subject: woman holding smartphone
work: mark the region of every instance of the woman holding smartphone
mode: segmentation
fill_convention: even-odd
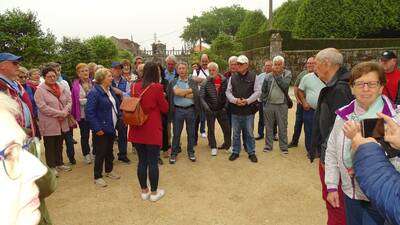
[[[347,138],[344,133],[349,127],[344,122],[349,121],[360,122],[364,120],[377,118],[377,113],[380,112],[391,117],[397,117],[397,112],[388,97],[381,94],[386,83],[386,78],[383,69],[379,64],[372,62],[365,62],[357,65],[351,71],[350,83],[351,89],[355,99],[349,104],[336,111],[337,117],[329,138],[326,151],[325,166],[325,180],[328,190],[327,201],[334,207],[339,207],[339,199],[338,186],[341,185],[344,195],[347,225],[358,224],[356,225],[384,224],[384,219],[373,206],[361,190],[354,176],[351,151],[351,139]]]

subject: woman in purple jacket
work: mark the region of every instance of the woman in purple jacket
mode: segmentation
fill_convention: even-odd
[[[92,87],[92,83],[89,77],[89,68],[87,64],[83,63],[79,63],[76,67],[76,70],[78,78],[73,81],[71,93],[72,101],[72,108],[71,113],[79,125],[81,140],[81,145],[82,153],[84,157],[84,162],[89,165],[91,162],[90,148],[89,143],[90,129],[88,121],[86,119],[84,110],[87,102],[87,95]]]

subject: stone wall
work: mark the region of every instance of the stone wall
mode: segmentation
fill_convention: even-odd
[[[393,50],[397,56],[400,52],[400,47],[395,48],[379,48],[357,49],[342,49],[340,50],[344,57],[345,66],[349,69],[358,63],[367,60],[373,60],[378,61],[382,53],[387,50]],[[283,56],[285,59],[286,67],[291,70],[293,75],[293,80],[304,68],[305,63],[308,57],[313,56],[318,53],[319,50],[306,50],[304,51],[283,51]]]

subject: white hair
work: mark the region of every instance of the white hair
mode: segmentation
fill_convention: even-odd
[[[215,68],[218,72],[219,69],[218,64],[214,62],[210,62],[207,66],[208,69]]]
[[[337,65],[341,66],[343,63],[343,56],[337,49],[333,48],[327,48],[318,52],[315,58],[316,60],[321,61],[327,61],[333,65]]]
[[[282,56],[278,55],[279,56],[275,56],[272,61],[273,65],[277,62],[281,62],[285,63],[285,60]]]
[[[177,60],[175,56],[173,55],[168,55],[165,60],[165,62],[169,62],[167,61],[172,60],[175,64],[177,61]]]
[[[231,56],[228,60],[228,64],[230,64],[234,62],[237,62],[238,57],[236,56]]]

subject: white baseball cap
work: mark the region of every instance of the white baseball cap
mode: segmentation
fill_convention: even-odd
[[[249,62],[248,58],[244,55],[240,55],[239,57],[238,55],[237,62],[237,63],[244,64],[248,64]]]

